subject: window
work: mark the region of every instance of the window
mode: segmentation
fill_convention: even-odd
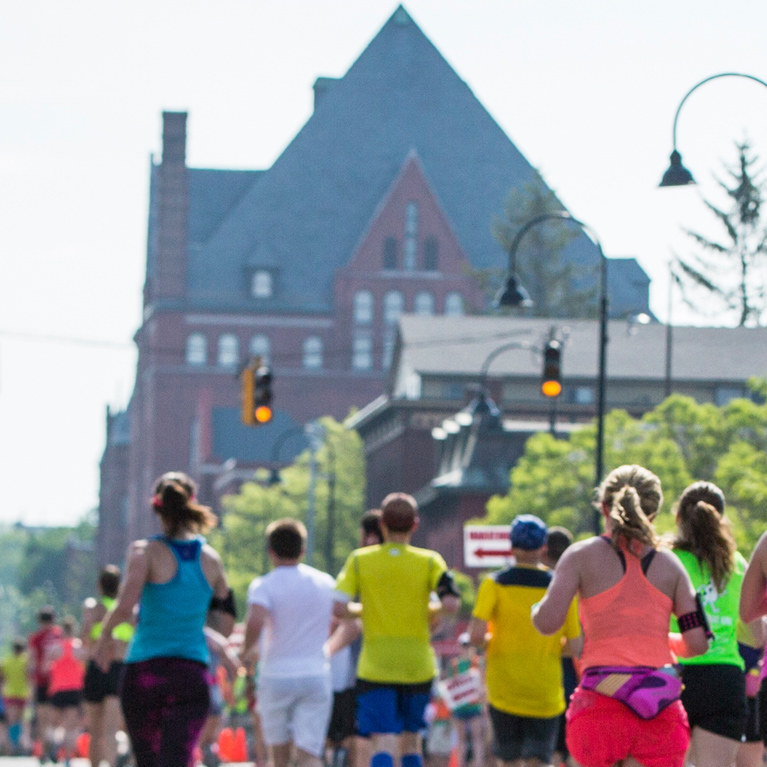
[[[273,281],[271,272],[264,270],[256,270],[253,274],[251,280],[251,293],[252,297],[260,299],[269,298],[273,295]]]
[[[576,386],[572,396],[573,403],[580,405],[590,405],[594,403],[594,392],[592,387],[588,386]]]
[[[388,325],[392,325],[396,323],[400,315],[403,311],[404,305],[404,299],[403,294],[399,291],[388,291],[384,298],[384,322]]]
[[[462,295],[456,292],[449,292],[445,298],[445,315],[450,316],[460,316],[464,315],[464,303]]]
[[[368,335],[358,334],[353,338],[352,361],[352,368],[356,370],[366,370],[371,369],[373,365],[372,344],[372,338]]]
[[[205,365],[207,361],[207,342],[205,336],[201,333],[194,333],[187,337],[185,358],[188,365]]]
[[[427,271],[438,271],[438,254],[439,250],[438,241],[435,237],[427,237],[424,242],[424,269]]]
[[[383,263],[383,269],[388,270],[396,270],[397,266],[397,240],[393,237],[387,237],[384,242]]]
[[[368,290],[360,290],[355,293],[354,298],[354,306],[353,310],[354,318],[354,323],[362,325],[372,324],[373,319],[373,294]]]
[[[718,407],[722,407],[734,399],[745,397],[743,387],[731,386],[718,386],[714,392],[714,402]]]
[[[218,365],[225,367],[233,367],[237,366],[239,359],[239,345],[237,337],[233,334],[225,334],[220,337],[218,343]]]
[[[386,329],[384,333],[382,360],[382,366],[385,371],[388,371],[392,361],[395,342],[395,330],[393,326]]]
[[[418,233],[418,203],[411,201],[407,203],[405,210],[405,229],[404,252],[404,262],[403,266],[405,270],[410,271],[416,270]]]
[[[418,315],[434,315],[434,303],[435,303],[433,294],[427,291],[422,291],[415,296],[414,307],[414,313]]]
[[[318,369],[322,368],[323,362],[323,344],[322,339],[316,336],[310,336],[303,341],[303,367],[306,369]]]
[[[268,364],[270,360],[270,342],[269,337],[263,334],[256,334],[250,339],[249,350],[251,356],[256,357],[260,356],[265,364]]]

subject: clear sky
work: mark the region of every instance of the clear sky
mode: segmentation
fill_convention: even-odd
[[[188,163],[194,167],[269,168],[311,113],[314,78],[343,75],[397,6],[395,0],[138,0],[125,4],[91,0],[4,2],[0,39],[0,482],[0,522],[71,525],[96,506],[106,407],[124,408],[132,390],[135,360],[132,336],[140,324],[150,157],[160,150],[162,110],[188,109]],[[717,235],[699,195],[721,202],[712,176],[735,159],[734,142],[747,137],[760,157],[767,158],[767,88],[744,78],[721,78],[697,88],[680,112],[677,145],[700,186],[675,190],[656,188],[669,158],[674,113],[687,91],[712,73],[739,72],[767,80],[767,3],[761,0],[410,0],[404,6],[530,162],[537,167],[571,212],[596,232],[607,256],[635,256],[653,279],[652,306],[659,318],[667,317],[667,273],[670,254],[688,249],[681,225]],[[675,305],[672,315],[677,322],[697,321]]]

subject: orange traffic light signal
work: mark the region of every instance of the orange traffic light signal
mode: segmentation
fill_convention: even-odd
[[[552,398],[557,397],[561,394],[562,389],[561,376],[561,343],[555,340],[551,340],[547,344],[544,350],[544,363],[541,387],[541,391],[544,396]]]
[[[273,411],[271,406],[271,402],[273,398],[272,387],[272,374],[270,368],[264,365],[259,365],[255,371],[254,376],[254,386],[253,405],[255,424],[260,425],[270,422],[273,416]]]

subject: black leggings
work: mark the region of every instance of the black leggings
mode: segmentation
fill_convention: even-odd
[[[125,664],[120,689],[121,704],[137,767],[184,767],[191,763],[193,752],[209,711],[210,697],[207,669],[202,663],[180,658],[156,658],[145,661]]]

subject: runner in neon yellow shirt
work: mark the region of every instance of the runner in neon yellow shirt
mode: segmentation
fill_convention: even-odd
[[[351,602],[358,597],[361,605],[362,633],[362,649],[357,671],[358,683],[357,713],[359,733],[373,737],[371,767],[392,767],[396,753],[402,753],[402,767],[421,767],[420,731],[426,727],[423,717],[435,671],[435,658],[430,644],[431,594],[436,591],[444,611],[454,613],[460,605],[460,598],[443,558],[436,552],[411,546],[410,539],[418,524],[417,504],[411,496],[401,493],[392,493],[383,500],[381,522],[384,544],[355,550],[348,558],[337,580],[335,615],[342,619],[359,614],[359,606]]]

